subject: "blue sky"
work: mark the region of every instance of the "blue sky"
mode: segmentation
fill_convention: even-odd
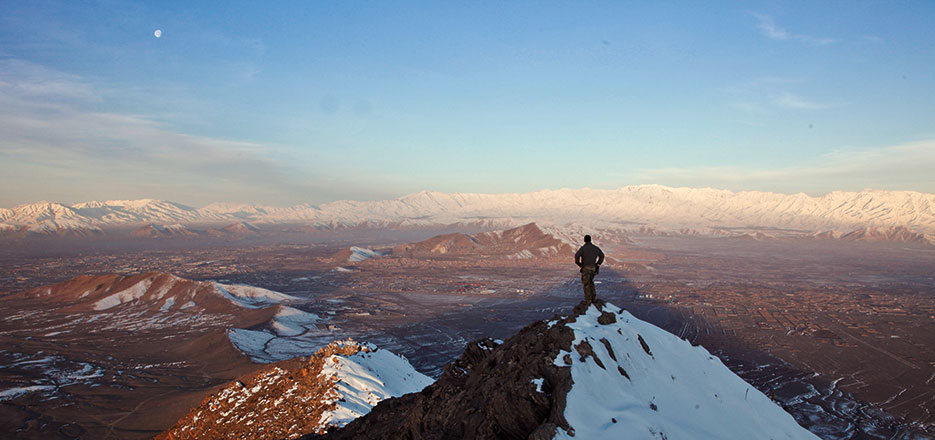
[[[381,199],[423,190],[500,193],[571,187],[613,188],[642,183],[813,194],[870,188],[935,192],[935,2],[219,2],[5,2],[0,27],[0,207],[44,199],[69,202],[123,198],[162,198],[199,206],[214,200],[282,205],[343,199]]]

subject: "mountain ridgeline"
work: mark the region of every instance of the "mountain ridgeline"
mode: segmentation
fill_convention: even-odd
[[[369,201],[338,201],[316,206],[306,204],[284,207],[215,203],[199,209],[172,202],[148,199],[81,203],[70,205],[52,202],[42,202],[0,209],[0,236],[13,237],[44,235],[91,237],[110,234],[121,227],[154,225],[137,233],[149,237],[171,236],[180,226],[211,225],[204,233],[250,234],[263,231],[264,225],[289,224],[305,225],[317,231],[345,228],[426,228],[461,225],[489,230],[513,227],[532,222],[565,228],[579,226],[630,233],[674,235],[838,238],[852,240],[879,240],[932,243],[935,238],[935,194],[901,191],[833,192],[820,197],[797,194],[790,195],[764,192],[737,192],[704,188],[673,188],[656,185],[640,185],[611,190],[581,189],[548,190],[522,194],[475,194],[422,192],[391,200]]]

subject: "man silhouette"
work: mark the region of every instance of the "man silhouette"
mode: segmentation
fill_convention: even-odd
[[[584,235],[585,244],[579,248],[575,255],[575,262],[580,268],[582,285],[583,285],[585,301],[589,303],[593,302],[596,298],[596,289],[594,283],[594,277],[599,271],[599,266],[604,262],[604,254],[599,247],[591,243],[591,235]]]

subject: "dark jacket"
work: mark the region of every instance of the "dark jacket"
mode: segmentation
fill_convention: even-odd
[[[599,247],[589,242],[583,245],[575,254],[575,263],[579,266],[587,266],[594,267],[603,263],[604,259],[604,254]]]

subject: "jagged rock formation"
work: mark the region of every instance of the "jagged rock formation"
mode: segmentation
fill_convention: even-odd
[[[363,345],[350,340],[332,342],[310,357],[279,362],[235,380],[205,399],[198,407],[193,409],[170,429],[156,437],[157,440],[196,439],[289,439],[298,437],[305,433],[322,433],[331,428],[342,426],[351,420],[364,414],[380,401],[386,398],[420,390],[431,382],[429,378],[415,371],[404,359],[385,350],[377,350],[373,345]]]
[[[304,439],[475,439],[630,438],[659,440],[668,438],[717,439],[816,439],[768,398],[728,370],[718,359],[706,352],[601,300],[592,305],[581,303],[572,316],[534,323],[503,343],[487,339],[471,343],[434,384],[417,393],[386,400],[366,415],[322,437],[310,433]]]

